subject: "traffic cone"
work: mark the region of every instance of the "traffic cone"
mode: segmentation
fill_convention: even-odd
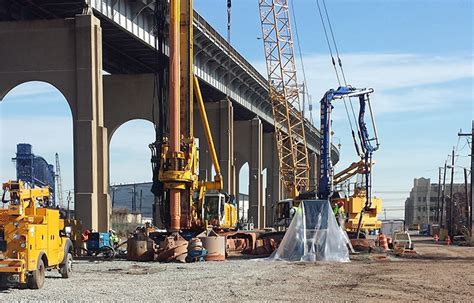
[[[446,244],[447,246],[451,245],[451,240],[450,236],[447,236],[446,239]]]
[[[438,242],[439,241],[439,237],[438,234],[434,234],[434,238],[433,236],[435,242]]]
[[[385,251],[389,249],[388,244],[387,238],[382,232],[379,236],[379,246],[383,247]]]

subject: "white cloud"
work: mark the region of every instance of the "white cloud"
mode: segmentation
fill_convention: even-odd
[[[473,56],[437,56],[416,54],[367,54],[349,54],[341,56],[343,60],[343,65],[348,83],[356,87],[371,87],[375,89],[373,96],[375,107],[378,113],[409,111],[417,111],[437,108],[447,101],[447,97],[454,99],[471,92],[457,92],[443,88],[442,84],[458,80],[474,78]],[[328,89],[337,87],[338,83],[328,55],[313,54],[304,56],[306,76],[310,92],[313,98],[313,106],[317,109],[317,102]],[[266,76],[265,62],[258,62],[254,64],[262,74]],[[298,67],[298,77],[300,84],[303,80],[301,67]],[[335,119],[339,116],[336,112]]]

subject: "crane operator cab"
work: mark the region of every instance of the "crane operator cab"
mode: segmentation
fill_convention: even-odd
[[[295,214],[298,207],[299,203],[293,199],[284,199],[279,201],[276,205],[274,225],[277,230],[285,230],[290,224]]]
[[[207,222],[207,226],[218,228],[232,228],[236,227],[237,221],[237,211],[235,203],[235,198],[231,195],[225,193],[215,192],[210,193],[206,193],[203,198],[202,209],[202,222]]]

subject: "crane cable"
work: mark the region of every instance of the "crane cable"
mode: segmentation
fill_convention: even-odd
[[[345,86],[347,86],[347,83],[345,74],[341,59],[339,53],[332,26],[326,5],[325,0],[322,0],[325,12],[325,13],[328,23],[334,46],[336,53],[338,64],[340,68],[342,76],[344,83]],[[350,104],[353,116],[355,121],[357,121],[356,118],[355,113],[352,102],[350,96],[349,98]]]
[[[232,2],[231,0],[227,0],[227,41],[229,49],[230,50],[231,38],[231,12]],[[231,62],[230,51],[229,52],[227,60],[227,65],[226,86],[226,92],[225,90],[227,100],[230,101],[230,91],[229,93],[230,88],[230,84]]]
[[[298,28],[297,24],[295,11],[294,7],[293,0],[289,0],[291,7],[292,14],[295,31],[298,50],[300,62],[302,68],[303,78],[304,83],[303,84],[304,94],[303,99],[302,114],[304,119],[305,105],[305,101],[306,97],[308,98],[308,102],[310,102],[309,96],[310,96],[308,89],[306,76],[305,67],[303,60],[300,42]],[[312,104],[310,107],[310,115],[312,116]],[[312,121],[312,117],[311,118]]]
[[[332,63],[336,76],[339,86],[341,86],[341,80],[337,69],[336,62],[334,55],[326,26],[322,12],[321,6],[319,0],[315,0],[317,5],[320,18],[323,28],[326,40],[330,54]],[[347,86],[347,83],[344,71],[342,67],[342,61],[340,57],[332,27],[324,0],[322,0],[324,5],[325,11],[326,16],[328,20],[328,24],[337,56],[343,79],[345,85]],[[357,142],[351,116],[350,117],[349,110],[347,104],[346,97],[342,97],[346,113],[350,126],[355,148],[358,155],[362,156],[359,146]],[[356,125],[359,138],[360,141],[361,137],[359,128],[357,125],[357,121],[353,107],[349,97],[349,102],[352,110],[352,114],[354,119],[354,124]]]

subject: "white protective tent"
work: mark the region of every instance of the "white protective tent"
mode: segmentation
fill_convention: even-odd
[[[281,243],[278,248],[269,258],[275,260],[296,261],[313,262],[317,261],[338,262],[349,262],[349,251],[347,247],[348,239],[342,229],[337,223],[328,200],[303,200],[300,204],[292,221]]]

